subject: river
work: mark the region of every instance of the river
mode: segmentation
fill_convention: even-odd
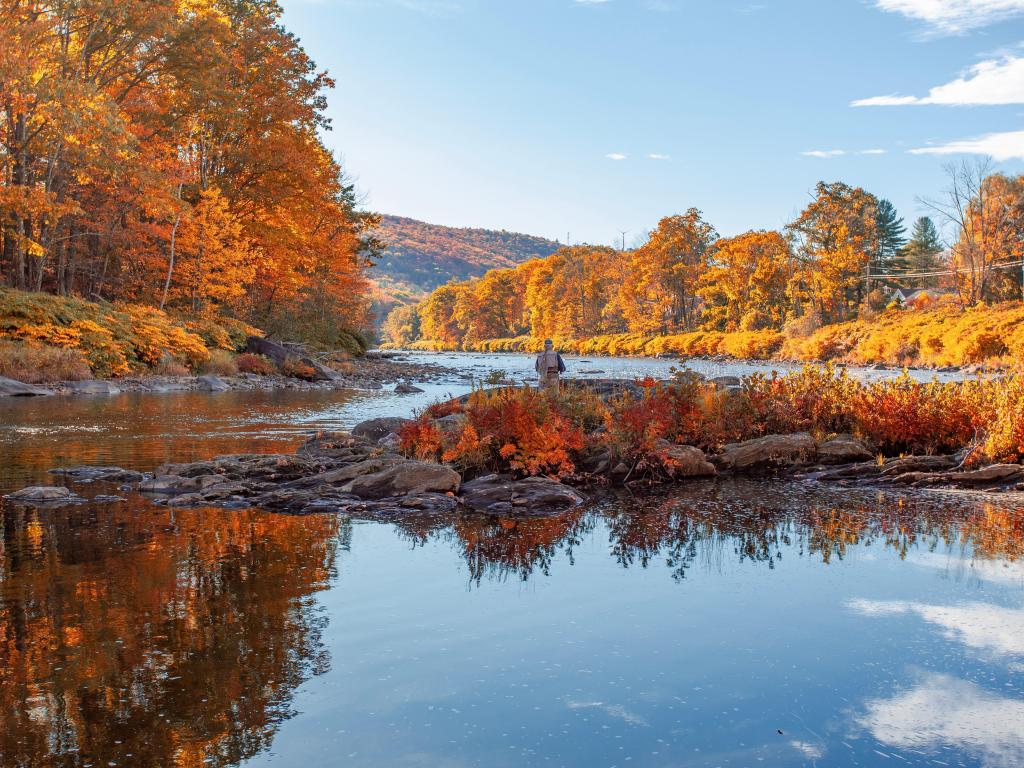
[[[324,515],[292,517],[251,510],[169,509],[109,486],[75,486],[85,496],[119,493],[126,499],[46,510],[0,505],[0,766],[542,766],[965,765],[995,768],[1024,765],[1024,510],[967,495],[897,494],[771,481],[693,482],[649,496],[613,495],[582,511],[550,519],[521,521],[465,515],[384,525]],[[344,428],[371,416],[406,414],[444,396],[465,393],[472,382],[452,374],[415,396],[380,392],[272,392],[174,393],[0,401],[0,492],[53,479],[46,469],[75,464],[110,464],[146,470],[165,460],[192,460],[220,453],[290,451],[312,430]],[[515,378],[528,375],[529,359],[520,355],[421,355],[483,380],[500,368]],[[576,375],[665,376],[672,361],[595,358],[566,360]],[[701,363],[711,375],[746,372],[734,364]]]

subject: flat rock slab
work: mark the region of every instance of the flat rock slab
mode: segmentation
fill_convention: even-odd
[[[361,474],[343,487],[342,490],[363,499],[377,499],[430,492],[439,493],[453,493],[459,489],[461,478],[459,474],[449,467],[438,464],[415,461],[406,461],[370,474]]]
[[[116,385],[109,381],[103,380],[83,380],[81,381],[71,381],[67,382],[63,385],[66,391],[72,394],[95,395],[109,395],[120,394],[121,390]]]
[[[64,504],[79,504],[85,500],[66,487],[48,486],[33,486],[5,495],[3,498],[17,502],[59,505]]]
[[[0,397],[21,397],[53,395],[51,391],[18,381],[0,376]]]
[[[421,393],[425,391],[421,388],[407,383],[400,383],[395,386],[394,392],[400,394],[406,394]]]
[[[143,473],[118,467],[102,466],[77,466],[71,467],[50,469],[49,473],[61,475],[78,482],[90,482],[97,481],[127,483],[134,483],[143,481],[145,477]]]
[[[687,445],[673,444],[665,440],[658,440],[656,444],[666,458],[666,464],[673,477],[682,478],[711,477],[717,474],[716,468],[708,461],[704,452],[696,447]]]
[[[555,514],[576,508],[585,503],[585,499],[572,488],[560,482],[547,478],[533,477],[518,480],[505,475],[490,475],[465,483],[462,487],[460,495],[463,505],[477,511],[500,514],[544,515]]]

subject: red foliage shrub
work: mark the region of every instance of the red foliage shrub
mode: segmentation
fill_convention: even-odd
[[[277,371],[276,367],[271,360],[264,356],[251,353],[242,353],[236,359],[236,365],[239,372],[264,376],[271,375]]]

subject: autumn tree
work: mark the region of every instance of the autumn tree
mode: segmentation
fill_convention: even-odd
[[[324,117],[325,91],[333,85],[280,24],[281,8],[272,0],[69,0],[58,2],[0,0],[0,277],[11,286],[105,299],[147,302],[177,311],[229,311],[284,334],[314,333],[327,338],[340,326],[358,328],[368,321],[364,271],[376,247],[368,233],[377,220],[356,210],[353,188],[318,136],[330,126]]]
[[[877,200],[872,194],[840,182],[818,182],[813,202],[787,228],[793,242],[797,266],[790,288],[790,296],[800,312],[815,312],[826,322],[842,321],[850,317],[865,292],[865,278],[869,277],[868,265],[877,251]]]
[[[717,233],[712,225],[703,220],[701,212],[691,207],[685,214],[663,218],[642,246],[631,253],[622,285],[619,299],[624,317],[631,331],[642,333],[665,333],[696,328],[698,321],[699,287],[701,276],[707,267],[711,246],[717,238]]]
[[[750,231],[737,237],[719,239],[712,249],[709,268],[701,276],[699,292],[704,300],[705,323],[709,327],[726,331],[751,330],[781,326],[785,320],[788,303],[786,291],[793,270],[793,258],[788,240],[779,231]]]
[[[956,238],[950,250],[950,260],[954,275],[954,283],[962,303],[967,305],[1010,298],[1021,298],[1022,278],[1018,263],[1024,256],[1024,176],[1012,177],[991,173],[991,160],[982,160],[946,166],[949,185],[941,199],[922,201],[954,230]]]

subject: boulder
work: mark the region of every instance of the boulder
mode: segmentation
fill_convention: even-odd
[[[344,378],[339,372],[322,364],[303,354],[301,349],[291,348],[283,344],[255,336],[248,336],[246,343],[246,352],[262,355],[272,360],[276,365],[280,366],[290,358],[296,358],[314,370],[314,381],[339,381]]]
[[[585,503],[585,499],[569,486],[550,478],[532,477],[518,480],[505,475],[488,475],[464,484],[460,494],[463,505],[478,511],[500,514],[516,513],[526,515],[541,515],[557,513],[576,508]]]
[[[116,385],[109,381],[104,380],[90,379],[92,380],[70,381],[65,383],[65,387],[71,394],[98,395],[111,395],[118,394],[122,391]]]
[[[51,486],[33,486],[5,495],[4,498],[12,501],[55,504],[68,503],[78,503],[84,500],[68,488]]]
[[[291,481],[280,486],[284,490],[313,488],[325,486],[342,486],[363,475],[369,475],[381,472],[394,466],[406,462],[404,458],[392,455],[367,459],[335,469]]]
[[[217,392],[228,391],[231,387],[219,377],[212,374],[197,377],[197,388],[201,391]]]
[[[53,394],[51,391],[18,381],[0,376],[0,397],[44,396]]]
[[[769,435],[759,438],[726,445],[721,455],[716,458],[721,468],[738,472],[752,472],[767,471],[784,466],[807,464],[814,461],[817,451],[817,444],[807,432],[782,435]]]
[[[461,482],[461,476],[450,468],[442,465],[416,461],[404,461],[374,473],[360,475],[346,485],[341,490],[364,499],[380,499],[388,497],[429,492],[444,493],[457,491]]]
[[[422,393],[424,390],[414,385],[403,382],[399,382],[395,387],[394,392],[400,394],[405,394]]]
[[[843,434],[826,441],[819,442],[817,446],[817,455],[819,463],[826,464],[846,464],[870,461],[873,457],[872,453],[862,441],[848,434]]]
[[[674,477],[684,478],[691,477],[709,477],[717,474],[715,467],[708,461],[704,452],[695,446],[673,444],[665,440],[658,440],[655,445],[666,459],[666,466]]]
[[[52,474],[59,474],[78,482],[89,482],[98,481],[128,483],[141,482],[144,478],[143,473],[117,467],[107,466],[74,466],[76,467],[56,468],[48,471]]]
[[[352,435],[364,438],[372,442],[376,443],[389,434],[398,432],[403,426],[411,422],[411,420],[398,417],[381,417],[360,422],[352,430]]]
[[[740,377],[733,375],[723,375],[709,379],[709,383],[713,384],[720,390],[727,390],[734,391],[739,389],[742,384]]]

